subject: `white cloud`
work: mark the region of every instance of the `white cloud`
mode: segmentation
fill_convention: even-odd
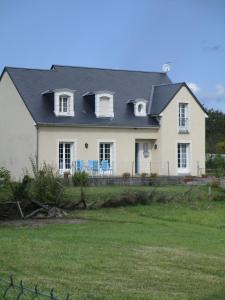
[[[200,91],[200,87],[195,83],[187,83],[187,84],[192,91],[192,92],[197,93]]]
[[[216,90],[215,95],[217,98],[220,97],[225,97],[225,87],[221,84],[217,84],[216,86]]]
[[[208,108],[212,108],[222,110],[224,113],[225,111],[225,86],[222,84],[218,84],[210,91],[203,91],[200,96],[204,103]]]

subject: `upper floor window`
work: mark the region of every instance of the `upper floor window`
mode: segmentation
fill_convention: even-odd
[[[135,99],[134,106],[134,112],[135,116],[146,116],[147,114],[146,109],[146,105],[147,101],[144,99],[137,99],[136,101]]]
[[[188,104],[186,103],[179,103],[179,131],[182,132],[188,132],[189,128],[188,110]]]
[[[64,96],[60,96],[59,101],[59,112],[62,113],[68,113],[69,109],[69,107],[70,97],[66,95],[62,95]]]
[[[95,92],[95,114],[97,118],[102,117],[114,117],[113,102],[113,93],[104,91],[106,92]]]
[[[74,116],[74,96],[73,91],[72,91],[68,89],[63,89],[61,90],[54,90],[54,112],[56,116]]]

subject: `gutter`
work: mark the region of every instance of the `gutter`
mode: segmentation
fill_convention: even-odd
[[[110,126],[104,125],[98,125],[92,124],[94,125],[86,124],[79,125],[77,124],[70,124],[60,123],[62,124],[56,123],[38,123],[37,126],[39,127],[43,127],[47,126],[52,127],[70,127],[83,128],[109,128],[126,129],[159,129],[160,126],[156,125],[144,126],[122,126],[122,127],[119,125],[115,126],[117,125]]]
[[[37,170],[39,170],[39,126],[38,124],[34,125],[36,126],[36,155],[35,159],[36,157],[36,162]]]

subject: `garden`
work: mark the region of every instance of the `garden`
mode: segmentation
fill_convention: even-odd
[[[1,202],[20,202],[22,210],[27,214],[32,210],[40,209],[34,206],[40,203],[45,206],[59,208],[66,213],[61,218],[35,217],[30,218],[13,220],[8,219],[0,222],[0,279],[7,279],[11,274],[17,283],[22,279],[25,285],[33,289],[36,284],[41,291],[49,291],[52,287],[59,299],[64,299],[68,292],[72,299],[201,299],[225,299],[225,192],[216,182],[204,186],[185,184],[169,186],[97,186],[87,186],[86,174],[76,174],[73,179],[73,184],[67,183],[62,184],[62,180],[47,164],[37,171],[34,163],[34,176],[25,176],[21,182],[13,183],[7,170],[1,169],[4,179],[0,192]],[[0,296],[4,291],[0,280]]]

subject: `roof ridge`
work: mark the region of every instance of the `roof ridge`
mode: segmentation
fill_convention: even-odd
[[[185,82],[178,82],[177,83],[173,83],[163,84],[157,85],[153,85],[151,86],[158,87],[163,86],[172,85],[185,84]]]
[[[28,70],[43,71],[52,71],[52,69],[43,69],[39,68],[41,69],[37,68],[33,68],[21,67],[17,67],[5,66],[5,69],[15,69]]]
[[[120,69],[107,68],[99,67],[94,67],[78,66],[61,65],[57,65],[56,64],[52,65],[50,70],[54,69],[54,67],[65,68],[79,68],[90,69],[105,70],[116,71],[133,72],[147,73],[151,73],[162,74],[167,75],[167,73],[163,72],[152,71],[136,70]]]

